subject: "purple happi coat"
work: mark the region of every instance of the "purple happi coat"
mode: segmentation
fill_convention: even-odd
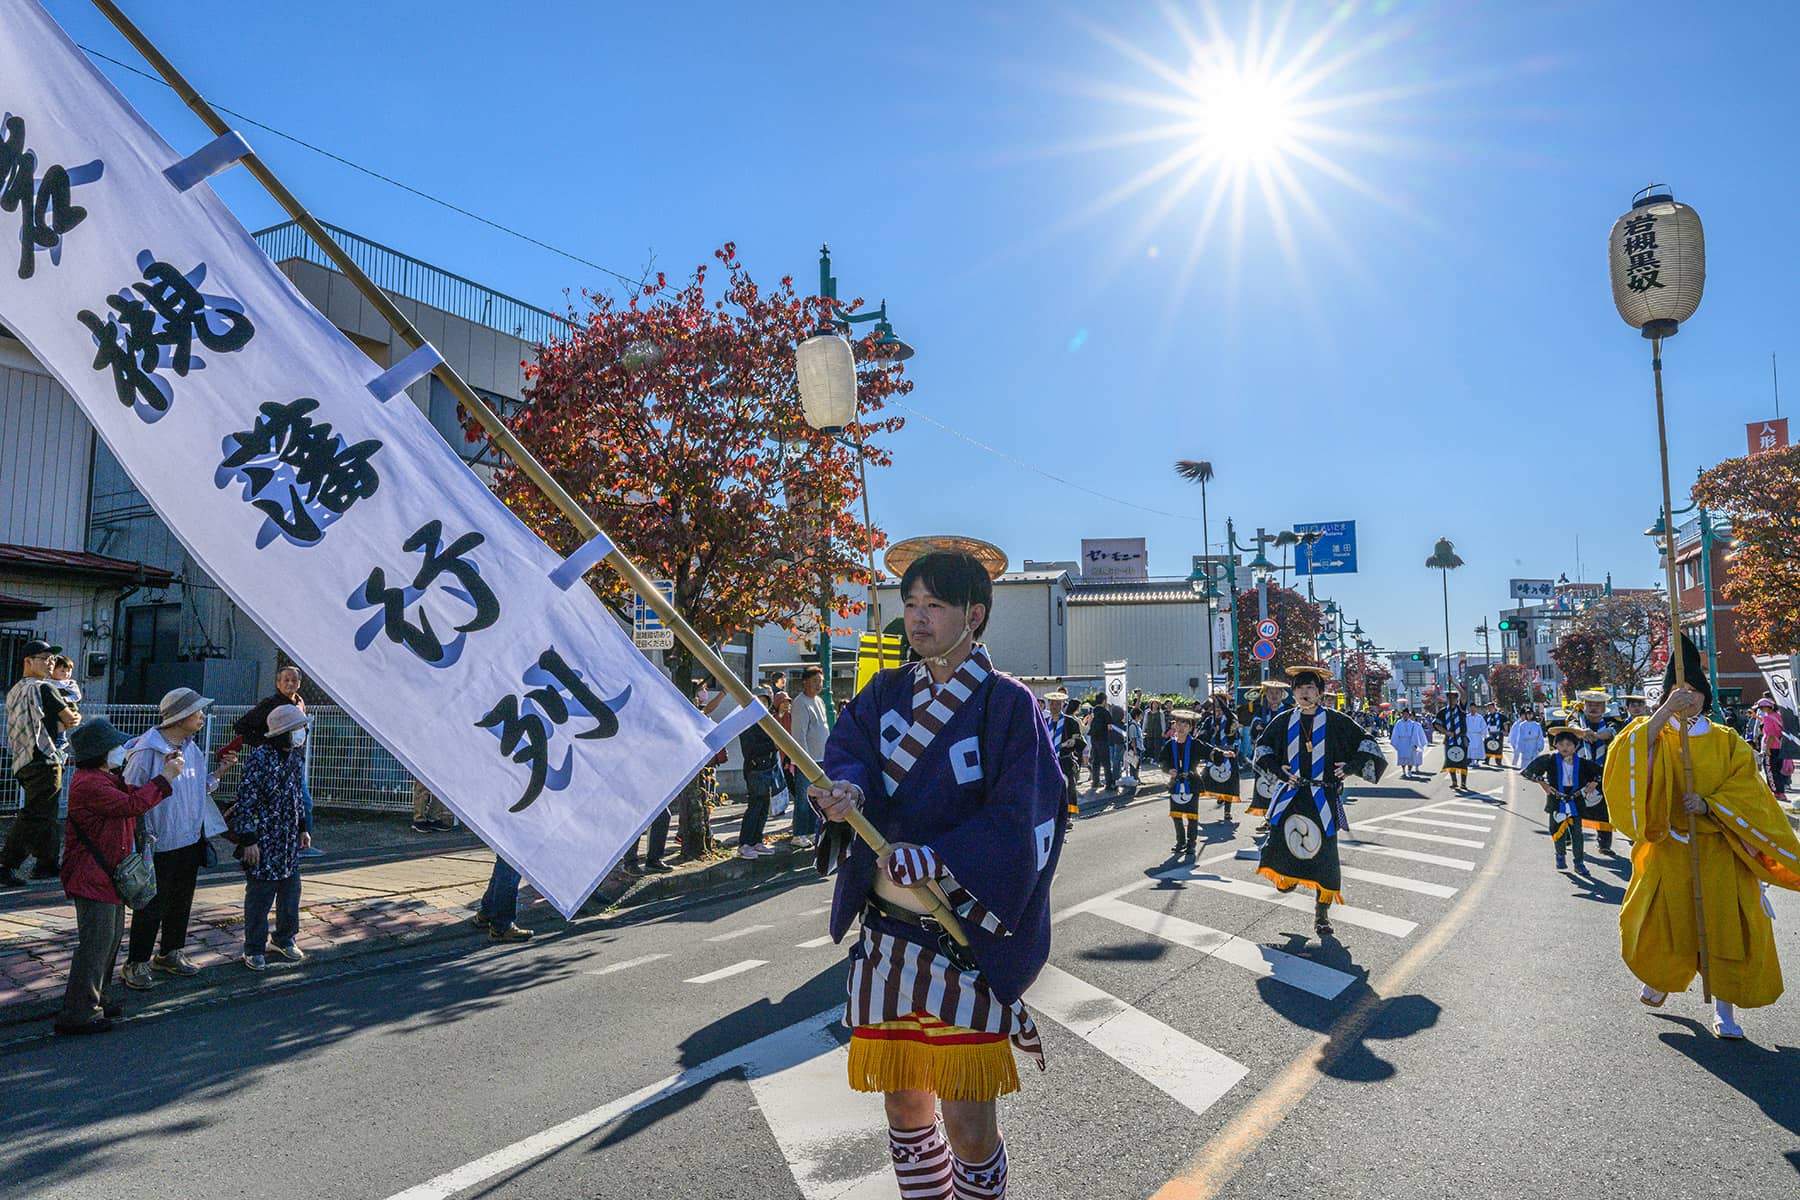
[[[946,871],[941,884],[969,937],[977,971],[962,971],[910,927],[865,919],[863,935],[851,950],[849,1024],[894,1020],[920,1009],[954,1025],[1005,1033],[1041,1061],[1036,1033],[1019,1000],[1047,961],[1051,937],[1049,889],[1064,840],[1064,782],[1034,695],[1018,681],[991,670],[985,648],[978,646],[955,678],[933,689],[923,663],[882,671],[850,702],[828,740],[822,764],[829,777],[861,788],[866,818],[891,842],[928,846]],[[830,824],[819,844],[820,871],[839,869],[829,932],[839,942],[868,905],[878,867],[872,850],[841,824]],[[934,734],[929,730],[947,710],[951,715]]]

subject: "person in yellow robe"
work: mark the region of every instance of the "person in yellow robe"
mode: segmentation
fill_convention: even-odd
[[[1663,702],[1651,715],[1634,720],[1617,735],[1608,754],[1603,783],[1611,823],[1633,839],[1633,873],[1619,916],[1624,962],[1642,984],[1641,1001],[1659,1008],[1669,993],[1686,991],[1699,969],[1687,814],[1693,814],[1715,1010],[1712,1031],[1723,1039],[1744,1037],[1734,1009],[1770,1005],[1784,989],[1764,887],[1771,884],[1800,892],[1800,842],[1758,772],[1754,752],[1738,734],[1705,718],[1712,699],[1699,653],[1684,636],[1684,673],[1689,683],[1675,688],[1672,668],[1665,680]],[[1677,721],[1687,722],[1694,777],[1692,792],[1685,786]]]

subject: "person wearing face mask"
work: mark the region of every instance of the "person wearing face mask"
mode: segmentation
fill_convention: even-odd
[[[199,742],[212,700],[186,687],[170,691],[160,701],[158,725],[128,745],[123,779],[134,787],[161,773],[166,757],[180,752],[188,766],[173,782],[173,795],[144,817],[144,828],[152,851],[158,892],[149,904],[133,913],[123,983],[136,991],[156,987],[155,973],[193,977],[199,970],[183,952],[199,870],[206,864],[210,838],[225,831],[226,823],[210,796],[219,784],[220,773],[234,765],[235,753],[221,755],[217,772],[208,774],[206,747]],[[160,936],[161,952],[153,954]]]
[[[307,713],[307,704],[301,692],[304,678],[299,667],[291,663],[279,669],[275,681],[275,691],[247,711],[234,725],[234,731],[246,746],[253,750],[265,741],[269,716],[275,708],[287,705],[295,706],[303,715]],[[302,789],[303,805],[308,829],[312,827],[313,801],[304,771],[302,774]],[[304,858],[322,857],[324,851],[309,843],[300,856]]]
[[[294,941],[298,931],[301,888],[299,868],[300,853],[310,844],[310,826],[305,810],[302,785],[303,758],[310,718],[295,705],[275,706],[269,714],[263,742],[247,756],[230,824],[239,844],[238,855],[246,875],[243,964],[252,971],[266,970],[268,953],[295,964],[305,957]],[[272,942],[268,925],[270,903],[276,907],[276,924]]]
[[[75,728],[68,742],[76,772],[72,781],[61,869],[62,886],[76,909],[77,944],[71,963],[63,1005],[53,1027],[58,1034],[70,1035],[101,1033],[110,1029],[120,1009],[105,998],[124,931],[124,905],[112,880],[113,870],[137,845],[137,817],[152,810],[171,795],[172,783],[186,768],[179,750],[166,756],[160,772],[138,787],[128,787],[120,776],[127,738],[103,718],[91,718]]]
[[[1694,898],[1696,859],[1715,1009],[1711,1028],[1718,1038],[1743,1038],[1735,1008],[1771,1005],[1784,992],[1770,909],[1762,890],[1769,884],[1800,892],[1800,842],[1757,769],[1754,752],[1740,735],[1705,718],[1713,702],[1702,657],[1685,634],[1681,639],[1683,685],[1676,687],[1673,662],[1664,677],[1662,703],[1650,716],[1634,720],[1615,736],[1605,762],[1603,785],[1612,823],[1635,842],[1632,874],[1619,915],[1622,957],[1642,986],[1640,1002],[1660,1008],[1670,993],[1686,991],[1697,972],[1700,945]],[[1692,784],[1682,759],[1678,724],[1687,724]]]

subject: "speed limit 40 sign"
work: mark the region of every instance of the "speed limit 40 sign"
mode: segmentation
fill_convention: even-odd
[[[1277,637],[1279,630],[1278,623],[1272,619],[1263,619],[1258,622],[1256,629],[1258,638],[1264,640],[1272,640]]]

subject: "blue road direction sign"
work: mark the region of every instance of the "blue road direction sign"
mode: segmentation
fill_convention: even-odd
[[[642,597],[634,594],[634,630],[638,632],[649,632],[664,629],[661,619]],[[660,580],[654,581],[657,589],[668,603],[672,606],[674,586],[673,581]]]
[[[1295,532],[1302,533],[1317,531],[1323,535],[1316,544],[1309,548],[1304,542],[1296,546],[1295,574],[1300,575],[1314,575],[1352,573],[1357,571],[1355,521],[1300,523],[1294,526]]]

